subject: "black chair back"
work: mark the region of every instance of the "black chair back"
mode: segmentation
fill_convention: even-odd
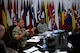
[[[16,28],[16,25],[11,25],[10,27],[9,25],[8,32],[10,40],[13,40],[12,31],[15,26]]]

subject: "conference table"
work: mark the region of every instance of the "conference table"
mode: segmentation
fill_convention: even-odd
[[[27,47],[23,50],[21,51],[24,53],[65,53],[69,53],[68,49],[64,48],[63,49],[56,46],[58,44],[54,44],[57,43],[59,38],[56,37],[60,37],[60,34],[58,34],[65,31],[61,30],[55,31],[57,30],[53,31],[55,32],[51,31],[47,31],[41,34],[34,35],[34,36],[27,40],[26,39]],[[46,51],[44,52],[43,47],[43,38],[46,37],[46,42],[47,48],[46,46]]]

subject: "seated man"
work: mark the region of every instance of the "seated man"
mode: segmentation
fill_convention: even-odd
[[[1,40],[3,38],[5,30],[3,25],[0,25],[0,49],[0,53],[6,53],[7,51],[6,50],[6,46],[3,40]]]
[[[42,32],[48,31],[48,27],[47,26],[45,22],[44,24],[44,18],[41,18],[39,23],[37,27],[39,33],[44,33]]]
[[[16,50],[6,47],[5,43],[2,39],[5,33],[5,29],[3,25],[0,24],[0,53],[18,53]]]
[[[15,26],[12,32],[12,33],[14,40],[20,41],[20,45],[21,47],[25,47],[26,45],[26,37],[24,36],[29,36],[29,31],[33,31],[34,29],[34,28],[30,30],[31,29],[25,29],[24,26],[24,20],[23,19],[19,19],[16,27]]]

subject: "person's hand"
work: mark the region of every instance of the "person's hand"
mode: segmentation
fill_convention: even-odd
[[[26,32],[26,33],[30,31],[30,29],[28,29],[24,31]]]
[[[34,27],[30,30],[33,31],[37,28],[35,27]]]

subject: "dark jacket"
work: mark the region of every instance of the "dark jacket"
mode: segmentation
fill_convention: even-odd
[[[0,40],[0,53],[7,53],[6,49],[6,45],[5,45],[4,41]]]

